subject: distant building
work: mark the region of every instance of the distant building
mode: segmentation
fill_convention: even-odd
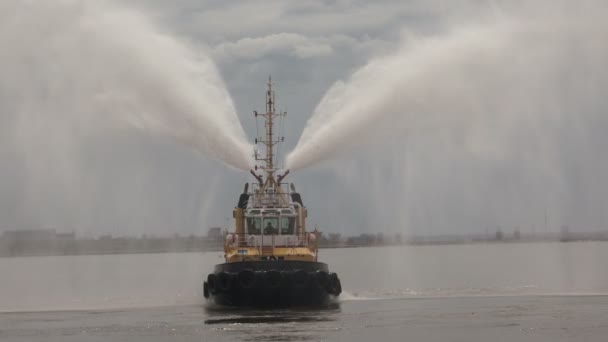
[[[56,235],[56,239],[66,241],[71,241],[76,239],[76,235],[75,232],[70,232],[72,233],[57,233]]]
[[[50,229],[44,230],[10,230],[3,233],[0,238],[0,256],[31,255],[65,254],[69,252],[76,242],[76,237],[75,233],[55,233],[57,231]]]
[[[520,240],[521,238],[521,234],[519,229],[516,229],[513,234],[514,241],[515,240]]]
[[[32,242],[53,241],[57,238],[56,230],[13,230],[9,231],[5,231],[2,236],[3,240],[11,242],[26,243]]]
[[[208,229],[207,238],[212,239],[219,240],[223,239],[223,236],[221,227],[213,227]]]

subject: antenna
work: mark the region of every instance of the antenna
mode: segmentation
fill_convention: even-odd
[[[273,174],[277,170],[275,160],[275,149],[280,142],[284,141],[284,137],[279,137],[275,138],[274,133],[276,118],[281,119],[287,114],[284,112],[276,112],[275,107],[275,95],[271,76],[269,76],[267,81],[266,102],[266,113],[259,113],[258,111],[254,111],[254,115],[256,119],[261,116],[264,120],[264,128],[265,132],[262,136],[258,136],[255,140],[256,144],[261,144],[265,146],[265,155],[261,156],[259,152],[255,154],[255,159],[264,163],[260,168],[267,174],[267,182],[275,183]]]

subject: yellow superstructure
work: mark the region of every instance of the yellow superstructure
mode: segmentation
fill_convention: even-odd
[[[242,247],[234,248],[228,247],[226,250],[226,262],[230,262],[253,261],[262,260],[261,257],[265,256],[279,260],[311,261],[315,261],[317,252],[307,247],[274,247],[271,253],[265,253],[258,248],[252,247]]]
[[[256,138],[256,143],[264,145],[266,149],[264,157],[260,157],[256,149],[255,158],[264,164],[250,171],[256,180],[251,186],[251,192],[247,183],[232,214],[235,221],[234,232],[227,234],[224,247],[226,262],[235,262],[265,260],[286,260],[317,261],[318,247],[316,241],[316,233],[309,233],[306,229],[307,210],[302,201],[300,194],[295,191],[294,185],[283,182],[290,170],[285,170],[282,175],[278,175],[279,169],[275,167],[274,158],[276,154],[274,150],[279,142],[283,142],[283,137],[275,138],[273,130],[276,124],[274,120],[281,120],[287,113],[283,112],[277,113],[274,106],[274,91],[269,77],[266,95],[266,113],[254,112],[255,116],[264,120],[265,134]],[[258,175],[258,171],[262,171],[262,175]]]

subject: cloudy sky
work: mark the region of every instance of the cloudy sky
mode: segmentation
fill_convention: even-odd
[[[500,112],[500,120],[510,117],[503,94],[518,86],[505,80],[524,71],[524,67],[496,75],[502,82],[492,82],[494,69],[506,70],[489,62],[470,76],[479,88],[495,87],[494,91],[464,104],[454,102],[449,88],[417,98],[445,103],[455,110],[449,125],[408,133],[409,124],[400,118],[399,129],[387,129],[394,120],[386,119],[367,135],[356,140],[322,163],[291,175],[309,207],[311,222],[322,230],[353,234],[378,231],[432,234],[483,232],[501,227],[508,232],[516,227],[525,232],[543,231],[545,212],[549,218],[549,229],[556,231],[564,224],[575,230],[608,230],[605,199],[608,194],[607,163],[601,152],[607,142],[606,102],[598,90],[608,78],[588,52],[606,53],[606,46],[596,36],[605,36],[605,24],[588,29],[593,33],[588,42],[582,33],[549,46],[552,52],[563,45],[569,59],[548,68],[530,88],[572,77],[568,94],[579,94],[561,105],[559,120],[545,113],[555,112],[531,98],[559,99],[556,89],[520,99],[518,108],[534,108],[527,112],[542,129],[531,128],[531,121],[507,121],[511,128],[484,131],[486,122],[475,116],[456,116],[484,108],[484,112]],[[325,94],[337,81],[349,82],[352,74],[372,61],[398,54],[412,42],[440,39],[463,27],[483,27],[505,17],[539,17],[539,13],[552,12],[551,24],[574,9],[565,2],[460,0],[456,1],[268,1],[134,0],[117,3],[146,18],[157,31],[207,56],[215,63],[249,140],[255,137],[254,109],[263,109],[265,80],[271,73],[277,90],[278,108],[288,112],[285,130],[286,140],[281,157],[294,148],[311,115]],[[0,143],[0,230],[48,228],[88,235],[107,233],[122,235],[203,233],[211,226],[226,225],[244,183],[251,180],[247,174],[227,167],[168,137],[114,126],[99,118],[87,120],[48,115],[42,120],[27,119],[20,114],[24,104],[14,92],[14,80],[36,76],[36,57],[31,65],[0,83],[1,132]],[[573,18],[600,17],[607,7],[597,0],[578,4]],[[8,55],[13,45],[30,45],[14,31],[0,35],[1,51]],[[66,9],[40,11],[41,26],[58,24]],[[2,19],[10,25],[28,13],[4,4]],[[63,41],[52,29],[28,32],[37,39]],[[548,25],[537,42],[513,46],[531,50],[553,35]],[[72,19],[79,17],[78,7],[87,2],[64,1]],[[445,69],[460,89],[469,79],[451,69]],[[450,111],[447,107],[419,105],[418,110],[428,114]],[[52,62],[53,55],[43,48],[21,50],[47,58]],[[61,78],[71,65],[57,65],[54,78]],[[550,55],[541,50],[530,58],[535,64]],[[401,104],[381,109],[402,113],[409,110]],[[500,61],[508,64],[522,54],[512,52]],[[493,137],[502,134],[509,137],[498,143]],[[447,84],[439,74],[431,81]],[[16,70],[8,62],[1,71]],[[360,97],[374,90],[363,87]],[[429,76],[422,85],[431,89]],[[464,139],[475,143],[458,145]],[[82,74],[90,74],[90,69],[83,68]],[[111,34],[120,35],[118,27]],[[491,121],[497,126],[505,121]]]

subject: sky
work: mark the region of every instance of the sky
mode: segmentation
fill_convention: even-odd
[[[608,164],[602,152],[607,143],[606,100],[599,89],[608,84],[601,57],[606,56],[605,25],[598,23],[607,7],[599,1],[583,1],[575,6],[567,2],[458,0],[454,1],[255,1],[135,0],[114,2],[148,21],[156,31],[211,59],[214,82],[226,87],[248,141],[253,142],[256,127],[252,111],[263,109],[266,78],[272,75],[277,97],[277,109],[288,111],[280,159],[295,147],[308,122],[334,83],[375,84],[351,75],[375,61],[398,62],[428,40],[454,42],[454,58],[481,58],[478,62],[466,60],[452,68],[469,68],[468,62],[483,66],[469,74],[442,66],[441,59],[433,68],[418,64],[427,73],[408,83],[403,69],[396,69],[393,92],[406,88],[419,96],[406,98],[418,107],[387,99],[396,104],[369,108],[400,113],[398,118],[388,115],[370,121],[324,161],[290,175],[309,209],[309,223],[324,231],[348,235],[383,232],[421,235],[475,233],[498,229],[531,232],[558,231],[563,224],[575,231],[608,230],[605,198],[608,194]],[[40,115],[49,104],[36,104],[40,117],[24,117],[22,109],[26,104],[15,89],[15,80],[37,76],[36,59],[26,54],[19,59],[32,62],[20,75],[8,61],[0,70],[6,75],[0,85],[0,230],[25,229],[54,229],[89,236],[110,233],[116,235],[141,235],[204,234],[210,226],[227,226],[244,183],[252,181],[250,174],[229,167],[163,134],[122,127],[102,117]],[[488,37],[493,38],[496,23],[505,19],[515,28],[547,19],[548,26],[539,26],[538,41],[531,41],[526,32],[512,33],[504,40],[521,39],[524,43],[508,45],[521,49],[501,58],[479,56],[479,52],[457,55],[460,28],[488,28]],[[55,65],[47,48],[18,50],[21,44],[33,46],[17,33],[5,33],[0,36],[0,52],[8,56],[12,50],[29,52]],[[79,7],[93,2],[65,0],[61,11],[41,11],[42,24],[63,25],[58,18],[69,8],[70,18],[79,18]],[[456,101],[448,85],[451,79],[461,87],[472,84],[469,102]],[[22,37],[62,41],[63,36],[52,29],[36,31]],[[19,22],[23,13],[6,4],[1,9],[3,22]],[[587,31],[576,33],[578,26],[556,25],[567,14],[576,25],[589,17]],[[87,75],[113,66],[84,63],[80,74]],[[383,85],[362,90],[350,101],[379,93]],[[527,69],[527,62],[540,64],[560,55],[559,61],[542,68]],[[65,71],[78,65],[57,65],[53,78],[61,79]],[[537,81],[520,78],[537,69]],[[169,59],[155,68],[173,70]],[[86,111],[88,102],[79,100],[79,111]],[[521,80],[527,82],[520,93],[514,92]],[[438,50],[449,62],[451,50]],[[121,31],[108,25],[112,35],[119,36]],[[572,39],[551,41],[558,34]],[[420,115],[407,119],[413,107]],[[523,67],[507,66],[520,60]],[[150,98],[150,105],[165,105]],[[479,113],[496,113],[496,119]],[[555,83],[571,85],[557,89]],[[563,94],[575,94],[565,101]]]

